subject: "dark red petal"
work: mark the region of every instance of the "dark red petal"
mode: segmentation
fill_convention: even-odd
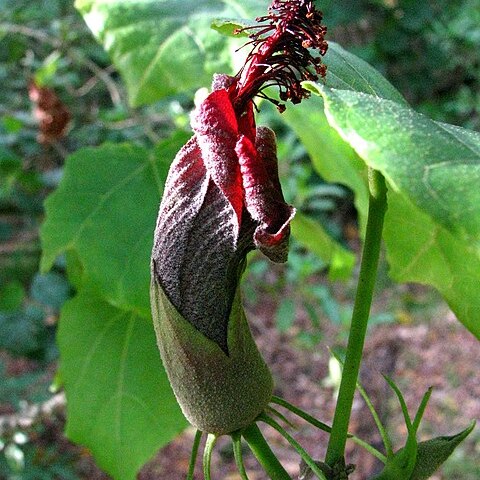
[[[157,276],[173,304],[178,308],[182,301],[182,291],[178,271],[181,270],[186,257],[186,252],[192,219],[196,216],[202,205],[208,185],[207,174],[196,139],[193,137],[179,152],[171,166],[166,182],[157,222],[154,239],[153,256]]]
[[[295,213],[295,209],[285,203],[281,189],[278,177],[275,137],[274,132],[265,127],[258,127],[257,132],[256,146],[246,136],[241,136],[237,142],[236,149],[240,165],[245,193],[245,205],[253,220],[258,223],[254,236],[254,244],[274,262],[283,262],[287,260],[289,235],[290,231],[289,224]]]
[[[253,237],[254,226],[251,220],[243,222],[239,233],[237,218],[232,206],[223,193],[212,180],[209,172],[205,167],[196,137],[193,137],[178,154],[169,172],[158,218],[152,255],[153,275],[178,311],[198,330],[215,342],[228,354],[227,336],[228,320],[240,273],[241,265],[247,252],[254,248]]]
[[[197,136],[198,144],[201,150],[205,166],[214,182],[223,193],[232,206],[237,216],[238,228],[240,227],[243,204],[243,191],[241,175],[235,148],[238,136],[238,125],[236,116],[227,91],[223,88],[212,92],[200,105],[194,113],[192,120],[192,127]]]

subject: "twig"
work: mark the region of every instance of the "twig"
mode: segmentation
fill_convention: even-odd
[[[0,29],[8,33],[19,33],[26,36],[36,39],[44,43],[47,43],[57,48],[61,47],[62,42],[58,39],[49,35],[43,31],[35,29],[22,25],[13,24],[5,23],[0,23]]]

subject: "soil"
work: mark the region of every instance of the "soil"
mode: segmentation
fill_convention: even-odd
[[[422,424],[420,439],[456,433],[466,427],[471,419],[480,419],[480,385],[478,367],[480,363],[480,343],[458,323],[450,312],[444,310],[442,315],[429,325],[385,325],[377,327],[368,337],[365,349],[365,359],[361,373],[362,383],[376,406],[383,405],[379,412],[383,422],[388,425],[397,448],[403,446],[406,430],[399,405],[382,376],[387,374],[396,380],[403,393],[410,411],[416,411],[423,395],[430,386],[435,387]],[[329,350],[324,346],[313,353],[295,346],[294,334],[282,335],[257,312],[249,317],[256,333],[259,346],[276,379],[276,394],[327,423],[333,418],[335,399],[334,387],[324,387],[328,372]],[[167,479],[184,480],[194,432],[189,430],[160,452],[155,459],[142,470],[139,480]],[[358,395],[354,402],[351,424],[351,432],[381,449],[381,440],[368,409]],[[287,414],[287,416],[297,428],[294,436],[314,458],[324,458],[328,436]],[[292,478],[297,478],[299,470],[299,457],[280,435],[269,427],[262,428],[273,449]],[[382,464],[353,444],[349,444],[347,452],[348,461],[357,465],[355,472],[349,477],[353,480],[363,480],[378,472]],[[214,458],[213,479],[241,480],[235,468],[228,439],[224,439],[216,450]],[[247,453],[246,464],[250,480],[269,480],[253,457]],[[325,333],[325,345],[336,337],[336,330],[330,326]],[[202,479],[199,461],[195,478]],[[440,472],[432,480],[447,480]]]
[[[389,429],[394,443],[399,449],[403,444],[406,433],[399,404],[381,375],[386,374],[393,378],[404,394],[410,411],[415,411],[428,387],[433,386],[434,390],[420,430],[420,439],[456,433],[466,427],[471,420],[480,418],[480,376],[477,368],[480,363],[480,343],[464,328],[445,307],[435,308],[434,318],[427,323],[419,323],[411,319],[406,322],[375,326],[369,333],[365,348],[365,358],[361,374],[362,383]],[[260,306],[249,309],[248,316],[260,350],[271,369],[276,382],[275,394],[305,410],[320,420],[329,423],[333,417],[335,401],[335,386],[328,382],[330,353],[327,346],[336,346],[342,337],[339,327],[326,320],[323,326],[323,339],[319,347],[310,349],[298,343],[297,332],[308,327],[308,320],[302,312],[298,313],[295,325],[287,333],[281,334],[271,318],[276,305],[263,302]],[[139,473],[138,480],[184,480],[188,466],[190,450],[195,432],[190,428],[159,452]],[[45,444],[55,444],[58,449],[76,457],[76,471],[85,480],[106,480],[110,478],[98,469],[86,450],[69,442],[63,435],[64,413],[62,407],[41,420],[46,427],[38,438],[32,440]],[[328,438],[324,433],[283,412],[295,427],[294,436],[314,458],[323,459]],[[358,396],[354,401],[350,431],[381,449],[381,440],[370,414],[362,399]],[[221,437],[215,449],[213,458],[212,479],[240,480],[235,465],[229,437]],[[297,478],[299,470],[299,457],[280,435],[269,427],[260,426],[273,449],[292,478]],[[381,465],[369,454],[349,442],[347,449],[348,462],[358,465],[349,479],[363,480],[378,472]],[[245,462],[249,480],[269,480],[250,452],[245,449]],[[472,438],[466,441],[463,448],[474,453],[478,446]],[[203,478],[199,459],[195,475],[198,480]],[[437,473],[433,480],[448,480],[442,473]],[[28,370],[28,364],[19,364],[16,369]],[[4,407],[1,413],[10,413]],[[15,361],[10,368],[15,371]]]

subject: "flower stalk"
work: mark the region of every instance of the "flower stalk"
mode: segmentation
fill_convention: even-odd
[[[381,173],[369,168],[369,204],[366,234],[364,243],[359,277],[348,341],[346,354],[335,412],[326,455],[326,463],[332,467],[344,460],[345,447],[348,435],[348,429],[361,361],[372,301],[377,272],[385,213],[387,208],[387,190],[385,180]]]
[[[242,436],[246,441],[253,453],[268,475],[271,480],[291,480],[291,477],[283,467],[269,446],[262,434],[258,426],[254,423],[253,423],[242,431]]]

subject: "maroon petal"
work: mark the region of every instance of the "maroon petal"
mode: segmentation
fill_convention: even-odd
[[[236,211],[212,179],[206,167],[195,136],[180,151],[172,165],[167,180],[158,218],[152,255],[152,268],[155,281],[160,284],[172,303],[187,321],[209,338],[217,343],[224,351],[228,353],[227,336],[228,320],[243,261],[248,251],[254,248],[252,239],[254,228],[252,223],[244,222],[239,233]]]
[[[288,244],[290,231],[289,224],[295,213],[295,209],[285,203],[278,178],[275,135],[268,127],[258,127],[255,146],[246,136],[241,136],[237,142],[236,149],[239,161],[245,193],[245,205],[253,220],[258,223],[254,236],[254,245],[273,261],[278,262],[286,262],[288,253]]]
[[[192,118],[192,127],[197,136],[198,144],[202,152],[202,157],[206,167],[213,180],[231,204],[237,216],[238,228],[240,227],[243,204],[243,191],[241,174],[235,149],[238,136],[238,125],[236,116],[228,94],[227,90],[221,89],[212,92],[201,104],[197,109]]]

